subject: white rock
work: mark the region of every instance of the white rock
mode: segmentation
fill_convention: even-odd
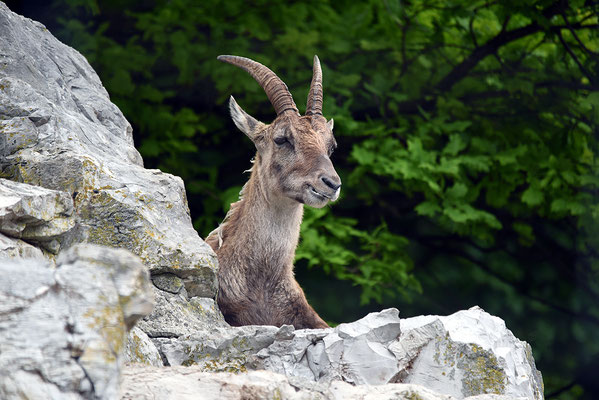
[[[206,330],[218,327],[228,327],[214,300],[210,298],[195,297],[188,299],[185,293],[179,293],[175,294],[160,290],[155,288],[155,294],[156,304],[152,312],[142,320],[138,322],[138,326],[151,338],[175,338],[180,336],[193,334],[199,330]]]
[[[209,330],[199,330],[192,334],[176,338],[158,338],[152,339],[168,364],[173,366],[182,365],[188,366],[193,365],[198,365],[207,371],[219,371],[240,372],[247,370],[249,359],[251,355],[268,346],[276,340],[277,334],[281,329],[285,331],[289,328],[277,328],[273,326],[246,326],[230,328],[215,327]]]
[[[0,259],[37,259],[42,261],[51,259],[42,252],[42,250],[20,239],[11,238],[0,233]]]
[[[295,376],[319,382],[329,382],[333,380],[342,380],[350,383],[376,385],[390,382],[399,371],[397,361],[394,355],[388,348],[400,335],[400,322],[398,309],[389,309],[376,313],[371,313],[358,321],[340,325],[334,329],[314,330],[296,330],[294,338],[285,340],[276,340],[273,344],[257,353],[253,360],[253,368],[262,368],[291,376]]]
[[[290,379],[286,376],[268,371],[252,371],[243,374],[225,373],[227,372],[211,373],[203,372],[199,366],[158,368],[140,365],[129,365],[124,369],[121,393],[121,400],[194,400],[198,399],[207,400],[270,399],[300,400],[317,399],[346,400],[456,400],[451,396],[437,393],[421,386],[408,384],[389,384],[377,386],[354,386],[341,381],[334,381],[326,385],[318,385],[306,383],[298,384],[297,380]],[[480,395],[467,400],[509,400],[514,398],[498,395]]]
[[[151,310],[152,302],[149,275],[139,258],[124,250],[117,250],[88,245],[78,245],[61,254],[55,269],[38,260],[3,260],[0,266],[0,342],[0,399],[77,399],[84,398],[113,399],[117,397],[127,330],[136,320]]]
[[[436,316],[423,316],[401,320],[402,330],[400,340],[389,347],[396,357],[403,372],[400,376],[400,382],[419,384],[440,392],[460,398],[487,393],[504,394],[509,396],[543,400],[543,387],[541,374],[536,368],[530,347],[527,343],[519,340],[506,327],[504,321],[485,312],[477,307],[444,317]]]
[[[0,221],[5,235],[38,242],[53,253],[77,243],[91,243],[127,249],[138,255],[153,273],[172,273],[183,279],[190,297],[199,296],[212,297],[216,296],[216,279],[217,263],[214,253],[200,238],[192,226],[183,183],[180,178],[154,170],[144,169],[141,157],[134,147],[131,127],[117,107],[110,100],[97,75],[83,56],[73,49],[59,42],[43,25],[10,12],[4,3],[0,2],[0,48],[2,52],[2,67],[0,73],[0,167],[2,177],[56,191],[61,199],[39,203],[38,196],[26,197],[0,193]],[[25,224],[25,216],[45,223]],[[2,209],[9,211],[11,215],[3,215]]]
[[[61,239],[75,226],[75,219],[73,215],[73,201],[68,193],[16,182],[0,178],[0,233],[16,239],[21,239],[36,244],[53,253],[57,253]],[[22,250],[25,246],[19,246]]]
[[[127,339],[127,343],[125,353],[125,362],[130,363],[137,363],[160,367],[163,367],[163,362],[159,353],[155,345],[145,333],[144,331],[137,327],[133,327],[129,333]]]
[[[0,181],[0,233],[15,239],[0,240],[0,249],[14,256],[40,255],[18,239],[41,248],[48,259],[54,254],[77,243],[90,243],[126,249],[139,256],[152,274],[176,276],[185,288],[170,311],[164,310],[163,302],[168,296],[160,296],[159,312],[152,315],[156,320],[142,326],[148,335],[160,331],[178,335],[191,332],[199,322],[223,320],[219,310],[212,306],[211,316],[199,318],[193,310],[211,308],[205,301],[193,300],[198,297],[216,298],[218,262],[214,253],[192,227],[183,181],[179,178],[156,170],[145,169],[140,155],[134,147],[131,127],[120,111],[110,100],[97,75],[83,56],[75,50],[61,43],[41,24],[13,13],[0,1],[0,44],[2,64],[0,70],[0,175],[16,182]]]

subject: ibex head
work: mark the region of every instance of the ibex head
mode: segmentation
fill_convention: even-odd
[[[251,139],[257,148],[258,155],[256,159],[261,173],[259,179],[264,180],[263,185],[270,189],[278,188],[268,195],[279,195],[315,207],[322,207],[330,201],[335,201],[339,195],[341,181],[331,162],[330,157],[336,146],[332,131],[333,127],[333,120],[327,121],[322,114],[323,95],[322,90],[322,73],[318,57],[314,56],[313,76],[307,103],[306,115],[301,116],[285,83],[272,71],[264,65],[244,57],[221,55],[217,59],[237,66],[248,72],[264,89],[277,114],[276,119],[270,124],[264,124],[246,113],[231,96],[229,105],[234,124]]]

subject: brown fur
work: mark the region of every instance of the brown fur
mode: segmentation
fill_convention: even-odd
[[[293,262],[298,241],[304,203],[318,208],[337,199],[341,182],[329,158],[335,144],[332,132],[332,121],[328,123],[322,115],[299,116],[294,110],[281,113],[270,125],[263,124],[245,113],[232,98],[230,104],[232,116],[236,124],[256,144],[257,152],[250,177],[240,194],[240,200],[232,204],[222,224],[205,239],[217,254],[220,266],[218,304],[228,323],[235,325],[259,324],[280,326],[289,323],[296,328],[324,328],[328,326],[309,305],[302,290],[294,278]]]

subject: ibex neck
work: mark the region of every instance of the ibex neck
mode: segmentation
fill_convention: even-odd
[[[287,264],[292,263],[298,242],[301,222],[303,213],[303,205],[289,198],[275,195],[276,190],[269,190],[261,180],[260,171],[254,170],[246,187],[242,203],[243,223],[245,233],[252,242],[257,245],[256,251],[262,254],[256,254],[255,257],[262,257],[266,260],[270,259]]]

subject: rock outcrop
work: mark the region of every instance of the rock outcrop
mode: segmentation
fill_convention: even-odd
[[[125,369],[121,400],[194,400],[200,398],[226,400],[251,399],[263,399],[308,400],[321,399],[346,400],[457,400],[454,396],[440,394],[419,385],[403,384],[391,384],[379,386],[356,386],[340,381],[334,381],[326,385],[299,386],[286,376],[268,371],[253,371],[243,374],[225,373],[208,373],[197,367],[172,367],[167,369],[136,365]],[[509,400],[514,398],[502,395],[479,395],[465,398],[469,400]]]
[[[295,330],[290,326],[281,327],[257,326],[199,329],[193,334],[172,339],[166,338],[155,339],[154,343],[168,365],[199,366],[202,371],[229,372],[244,372],[250,370],[267,370],[287,376],[298,386],[309,388],[315,384],[326,385],[339,381],[359,385],[383,385],[391,383],[404,383],[417,384],[437,392],[460,398],[465,398],[481,394],[499,394],[514,398],[543,399],[542,377],[536,368],[529,344],[517,339],[506,327],[502,320],[475,307],[446,317],[426,316],[400,320],[397,309],[390,309],[368,315],[360,320],[329,329]]]
[[[402,371],[401,382],[422,385],[433,390],[459,397],[467,397],[482,393],[498,393],[531,399],[543,399],[543,384],[541,374],[536,368],[531,349],[528,343],[518,340],[506,327],[504,321],[485,312],[479,306],[444,317],[438,316],[423,316],[401,320],[402,332],[398,341],[389,346],[389,350],[393,353],[399,362],[399,367]]]
[[[49,263],[38,260],[3,260],[0,264],[0,369],[0,399],[77,399],[84,398],[113,399],[119,396],[119,381],[122,370],[124,347],[128,331],[136,321],[152,311],[153,295],[147,270],[136,256],[127,251],[90,245],[77,245],[60,254],[53,269]]]
[[[154,275],[167,273],[180,277],[189,296],[215,297],[216,292],[216,259],[214,253],[200,238],[192,226],[183,183],[180,178],[155,170],[144,169],[140,155],[134,147],[131,127],[117,107],[110,100],[96,73],[82,55],[54,38],[43,25],[13,13],[0,1],[0,164],[0,177],[40,187],[19,205],[27,215],[8,215],[13,225],[0,231],[4,235],[40,245],[42,249],[52,254],[77,243],[91,243],[127,249],[138,255]],[[31,198],[36,200],[45,215],[36,215],[34,209],[25,209]]]
[[[215,304],[217,261],[214,254],[193,229],[181,178],[145,168],[133,144],[131,128],[83,56],[56,40],[41,24],[14,14],[0,1],[0,274],[0,399],[24,398],[117,398],[123,361],[146,364],[124,367],[123,398],[196,398],[199,392],[206,398],[239,398],[241,390],[256,398],[376,398],[471,399],[543,398],[541,377],[534,364],[529,345],[515,338],[502,321],[477,308],[444,317],[432,316],[401,320],[395,308],[371,314],[358,321],[323,330],[298,330],[265,326],[228,327]]]
[[[60,241],[76,225],[73,216],[73,202],[70,196],[65,192],[47,189],[41,187],[13,182],[5,179],[0,179],[0,241],[3,245],[5,256],[29,258],[33,257],[43,259],[53,260],[53,256],[57,251]]]

